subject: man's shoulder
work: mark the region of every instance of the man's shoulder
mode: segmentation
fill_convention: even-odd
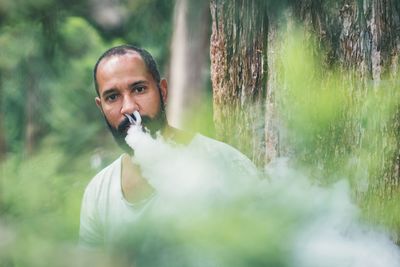
[[[257,168],[253,162],[244,154],[240,151],[234,147],[228,144],[206,136],[200,134],[196,134],[195,138],[194,138],[192,144],[200,148],[209,157],[216,161],[219,166],[223,166],[225,171],[228,173],[240,175],[244,177],[258,177],[259,173]]]
[[[193,141],[193,142],[199,146],[202,146],[205,151],[211,155],[219,158],[221,157],[229,159],[229,161],[241,161],[245,162],[250,165],[254,165],[250,159],[240,151],[236,148],[226,143],[220,141],[197,133]]]
[[[228,155],[235,157],[243,158],[248,159],[244,154],[237,149],[232,146],[228,144],[212,138],[205,136],[201,134],[196,134],[193,140],[193,143],[202,146],[204,150],[208,152],[215,153],[220,153]]]
[[[203,146],[209,147],[211,148],[217,146],[230,146],[227,144],[212,138],[199,133],[196,133],[193,138],[192,143],[195,144],[200,144]]]
[[[112,179],[116,174],[120,173],[121,165],[121,160],[123,155],[122,155],[105,167],[100,171],[91,179],[86,188],[86,191],[98,191],[105,186],[110,184]]]

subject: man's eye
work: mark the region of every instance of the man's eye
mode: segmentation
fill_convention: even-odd
[[[145,91],[145,87],[143,86],[139,86],[134,88],[135,93],[141,93]]]
[[[112,94],[107,96],[106,95],[106,99],[105,97],[106,101],[107,101],[111,102],[116,100],[118,96],[116,95],[118,94]]]

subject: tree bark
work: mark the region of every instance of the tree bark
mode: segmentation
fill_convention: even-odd
[[[350,69],[355,71],[363,83],[362,87],[351,90],[363,90],[372,83],[373,88],[379,89],[382,79],[388,81],[399,78],[400,30],[400,2],[396,0],[346,0],[341,3],[336,3],[323,4],[323,1],[299,1],[296,9],[298,15],[304,23],[310,25],[310,29],[319,36],[322,44],[328,48],[329,62],[338,61],[344,71]],[[374,175],[379,179],[372,180],[367,193],[381,196],[379,201],[392,201],[399,189],[400,181],[400,113],[398,104],[398,111],[393,116],[389,124],[382,122],[378,130],[382,136],[372,141],[376,147],[381,147],[382,151],[374,151],[380,161],[375,164],[380,166]],[[397,136],[394,147],[380,146],[381,140],[385,136]],[[352,144],[360,144],[362,140],[361,134],[356,134]],[[359,120],[354,132],[362,132],[363,128],[362,124]],[[393,158],[388,158],[383,150],[394,151]],[[374,217],[379,217],[384,214],[379,214]],[[380,212],[385,213],[383,207]],[[397,218],[392,218],[393,222]]]
[[[364,80],[371,79],[378,83],[383,77],[395,76],[398,72],[398,57],[400,50],[400,2],[396,0],[345,0],[340,3],[335,1],[330,2],[326,2],[319,0],[304,0],[297,3],[294,9],[304,23],[310,25],[310,29],[320,37],[320,39],[328,49],[328,53],[330,61],[337,60],[345,67],[350,67],[359,71],[359,73]]]
[[[377,86],[381,79],[398,75],[398,67],[400,48],[400,2],[393,0],[345,0],[341,3],[317,0],[304,0],[288,4],[278,11],[258,1],[211,1],[212,20],[211,59],[212,80],[214,95],[214,118],[218,138],[231,144],[242,150],[260,165],[262,161],[266,163],[278,155],[285,155],[288,151],[280,141],[280,135],[277,121],[279,117],[275,109],[276,73],[275,60],[279,57],[278,28],[285,28],[287,23],[297,19],[319,39],[319,46],[326,49],[325,60],[328,66],[339,65],[344,69],[355,70],[366,86],[372,81]],[[264,133],[260,135],[256,125],[265,129]],[[254,153],[254,149],[259,150],[265,150],[262,154]],[[285,11],[291,15],[283,19]],[[265,111],[265,116],[260,115]],[[258,124],[262,120],[262,125]]]
[[[358,94],[367,90],[371,85],[376,91],[380,88],[381,80],[399,79],[400,29],[400,2],[396,0],[352,0],[334,1],[312,0],[289,1],[284,4],[278,1],[259,1],[255,0],[241,1],[211,0],[212,23],[211,48],[211,73],[214,97],[214,118],[217,136],[221,140],[233,145],[246,154],[260,167],[276,157],[290,155],[291,151],[290,144],[283,142],[285,133],[280,128],[282,114],[278,114],[276,94],[284,89],[277,83],[278,59],[282,56],[280,47],[281,29],[286,30],[292,23],[299,23],[316,38],[317,48],[323,48],[326,67],[340,69],[345,79],[350,78],[357,83],[356,88],[348,88]],[[379,162],[374,165],[380,165],[378,173],[369,175],[376,175],[377,181],[369,186],[369,192],[381,196],[381,199],[393,199],[399,191],[400,179],[400,110],[392,117],[391,125],[382,123],[379,130],[383,136],[396,136],[395,147],[382,147],[382,140],[374,140],[376,146],[388,151],[396,151],[393,159],[387,157],[384,151],[375,151]],[[347,140],[350,147],[341,150],[354,149],[362,140],[362,123],[360,118],[351,118],[352,141]],[[361,101],[356,94],[354,101]],[[356,77],[350,76],[356,73]]]
[[[263,165],[265,161],[265,150],[266,146],[265,137],[265,122],[263,118],[265,113],[267,53],[267,29],[266,1],[259,0],[245,1],[222,1],[212,0],[211,4],[212,24],[211,47],[210,53],[211,59],[211,76],[213,89],[214,107],[214,120],[216,127],[216,135],[219,140],[229,143],[243,152],[259,166]]]

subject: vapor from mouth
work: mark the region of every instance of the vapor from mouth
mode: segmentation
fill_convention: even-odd
[[[125,114],[125,115],[128,119],[131,125],[132,124],[137,125],[141,125],[141,121],[142,121],[140,113],[137,111],[135,111],[131,114],[133,115]]]
[[[134,125],[128,130],[126,142],[136,154],[131,160],[140,166],[142,174],[157,192],[141,219],[136,222],[135,227],[128,227],[119,241],[120,247],[133,248],[140,253],[128,254],[140,266],[187,266],[227,266],[234,267],[256,262],[261,266],[300,267],[334,267],[338,266],[361,267],[399,267],[400,251],[386,233],[362,221],[357,207],[351,197],[349,184],[345,179],[329,186],[321,186],[313,182],[307,174],[291,165],[289,159],[279,158],[270,163],[260,174],[261,179],[245,175],[252,173],[244,161],[235,161],[222,157],[230,151],[222,153],[205,151],[205,146],[195,142],[187,146],[180,146],[169,142],[161,136],[154,138]],[[233,166],[242,166],[239,170]]]

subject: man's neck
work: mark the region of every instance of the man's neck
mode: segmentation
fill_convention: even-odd
[[[121,172],[121,187],[122,193],[126,201],[132,204],[137,204],[150,197],[154,193],[154,189],[142,175],[139,165],[133,163],[130,157],[126,154],[122,155]]]

